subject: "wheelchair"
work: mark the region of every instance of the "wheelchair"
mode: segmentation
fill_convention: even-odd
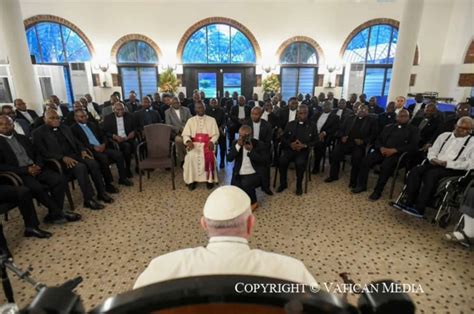
[[[452,176],[441,179],[439,183],[431,204],[432,208],[436,209],[436,214],[431,221],[432,223],[437,225],[442,228],[446,228],[454,216],[460,216],[458,210],[464,199],[466,191],[474,184],[474,170],[467,170],[463,176]],[[404,204],[406,201],[406,183],[401,192],[395,201],[390,203],[390,205],[398,209],[404,210]],[[422,164],[423,164],[427,161],[425,160]]]

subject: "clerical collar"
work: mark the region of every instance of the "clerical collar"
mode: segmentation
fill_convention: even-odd
[[[301,125],[305,124],[305,121],[298,121],[298,124]]]
[[[13,133],[10,135],[0,134],[0,136],[5,137],[3,138],[12,139],[14,134],[14,133]]]

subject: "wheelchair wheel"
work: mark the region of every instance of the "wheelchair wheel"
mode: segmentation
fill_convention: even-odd
[[[444,229],[445,228],[449,225],[451,216],[452,215],[448,212],[447,212],[443,214],[439,217],[438,224],[438,226]]]

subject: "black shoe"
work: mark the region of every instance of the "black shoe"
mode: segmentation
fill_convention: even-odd
[[[63,214],[63,217],[69,222],[73,222],[81,220],[81,215],[77,213],[69,211],[65,211]]]
[[[279,193],[283,192],[287,187],[288,186],[280,185],[277,190],[276,192]]]
[[[312,173],[313,174],[317,174],[321,171],[317,168],[313,168]]]
[[[207,189],[209,190],[213,188],[214,187],[214,183],[206,183]]]
[[[39,229],[41,228],[35,227],[37,228],[25,228],[24,235],[26,237],[47,238],[50,238],[52,235],[52,233]]]
[[[101,194],[103,195],[98,195],[97,199],[106,203],[113,203],[114,201],[114,199],[110,197],[110,196],[105,193]]]
[[[326,183],[330,183],[334,181],[335,181],[339,180],[337,178],[329,177],[325,179],[324,182]]]
[[[89,202],[84,203],[84,207],[88,208],[92,210],[100,210],[105,208],[105,206],[94,200],[90,200]]]
[[[300,187],[296,189],[296,194],[297,196],[301,196],[303,193],[303,189]]]
[[[367,190],[367,188],[359,186],[354,188],[350,191],[354,194],[357,194],[363,192]]]
[[[124,179],[119,179],[119,185],[129,186],[133,186],[134,184],[133,182],[126,178],[122,178]]]
[[[348,187],[352,189],[356,187],[357,186],[356,183],[350,182],[348,186]]]
[[[196,182],[192,182],[194,183],[188,184],[188,187],[189,191],[193,191],[196,187],[197,183],[196,185]]]
[[[119,191],[116,187],[111,184],[107,184],[105,187],[106,192],[114,194],[119,193]]]
[[[263,192],[268,195],[271,196],[275,195],[274,194],[270,189],[263,189]]]
[[[225,168],[225,163],[223,162],[221,162],[219,168],[221,169]]]
[[[67,222],[66,218],[62,215],[55,215],[47,214],[44,218],[44,223],[49,224],[63,224]]]
[[[127,168],[126,173],[127,178],[133,178],[133,173],[128,169]]]
[[[381,198],[381,194],[377,192],[373,192],[369,197],[369,200],[372,201],[376,201],[380,199]]]

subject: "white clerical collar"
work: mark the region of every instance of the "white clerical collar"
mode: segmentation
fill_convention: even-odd
[[[248,246],[248,240],[242,237],[234,236],[214,236],[209,238],[209,244],[222,243],[234,243],[247,244]]]
[[[12,138],[14,134],[12,132],[12,134],[8,136],[9,135],[0,134],[0,136],[4,137],[5,138],[12,139]]]
[[[253,122],[253,124],[259,125],[260,123],[260,121],[256,122]]]

